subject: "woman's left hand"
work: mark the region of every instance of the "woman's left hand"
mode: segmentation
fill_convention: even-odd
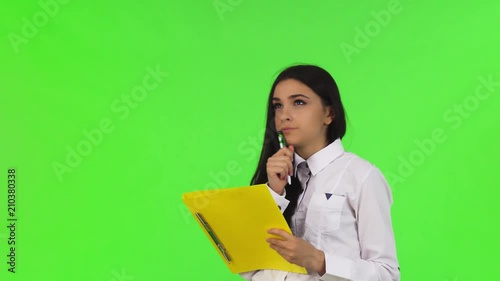
[[[325,270],[325,260],[324,253],[303,239],[296,237],[281,229],[271,229],[267,232],[281,237],[281,239],[271,238],[265,239],[271,245],[269,246],[289,262],[305,268],[309,270],[313,270],[317,272],[321,275],[323,275]]]

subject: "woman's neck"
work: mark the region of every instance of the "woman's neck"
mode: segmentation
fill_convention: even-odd
[[[326,140],[325,143],[320,144],[316,145],[312,145],[301,147],[295,147],[295,150],[297,154],[301,157],[306,160],[311,157],[311,156],[325,147],[329,145],[328,144]]]

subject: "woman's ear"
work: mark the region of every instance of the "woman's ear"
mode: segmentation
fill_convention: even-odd
[[[326,109],[326,113],[327,113],[325,121],[325,125],[329,125],[333,122],[335,118],[335,114],[332,106],[327,106]]]

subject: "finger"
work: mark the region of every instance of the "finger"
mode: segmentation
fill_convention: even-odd
[[[284,147],[283,149],[285,152],[284,156],[288,157],[291,160],[289,161],[293,161],[294,152],[292,148],[291,150],[290,147],[294,148],[292,147],[294,146],[290,146],[288,147]]]
[[[286,165],[288,172],[286,173],[291,175],[291,173],[293,170],[293,163],[290,157],[286,156],[276,156],[278,157],[273,157],[268,159],[267,164],[271,166],[282,166]]]
[[[286,175],[288,175],[289,171],[289,167],[287,164],[280,162],[282,163],[270,163],[268,166],[268,174],[273,175],[279,175],[279,178],[282,180],[286,179]]]
[[[272,177],[273,178],[277,178],[282,181],[286,179],[286,175],[287,173],[286,169],[279,167],[268,168],[268,176]]]
[[[293,151],[291,151],[288,147],[284,147],[280,149],[271,157],[285,156],[290,158],[291,160],[293,156]]]
[[[292,157],[287,155],[276,155],[278,156],[273,156],[269,158],[268,159],[268,163],[285,162],[292,162]]]
[[[281,156],[280,161],[281,159],[286,162],[287,162],[290,168],[289,171],[290,171],[289,175],[292,175],[291,170],[292,172],[293,166],[292,167],[293,162],[294,152],[287,147],[288,148],[283,148],[281,149],[285,151],[283,155],[284,156]],[[293,149],[293,146],[289,146],[292,147]]]
[[[277,152],[278,155],[291,155],[292,152],[290,148],[288,147],[282,147],[284,148],[280,148]]]
[[[282,229],[279,229],[273,228],[266,231],[270,234],[273,234],[279,236],[285,240],[290,240],[294,238],[294,236]]]
[[[286,241],[279,239],[273,238],[269,238],[265,240],[271,245],[273,245],[277,247],[288,249],[287,241]]]
[[[272,172],[281,174],[283,179],[286,175],[293,175],[293,167],[292,163],[288,162],[279,162],[275,163],[269,163],[268,165],[268,169]]]
[[[281,248],[275,245],[271,244],[269,246],[279,254],[281,255]]]
[[[288,260],[289,255],[287,250],[281,247],[274,245],[270,244],[270,248],[271,248],[277,252],[277,253],[283,257]]]

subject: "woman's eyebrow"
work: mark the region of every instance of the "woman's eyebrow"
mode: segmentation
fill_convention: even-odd
[[[294,94],[296,95],[292,95],[287,98],[292,99],[299,97],[303,97],[308,99],[310,98],[303,94]],[[280,98],[276,97],[273,97],[273,101],[280,101]]]
[[[303,94],[295,94],[297,95],[293,95],[289,96],[289,99],[300,97],[303,97],[309,99],[309,97]]]

